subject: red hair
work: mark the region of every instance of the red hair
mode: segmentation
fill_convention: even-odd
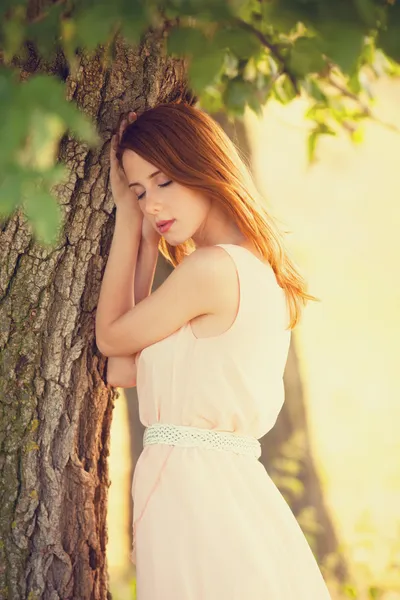
[[[156,106],[139,114],[136,120],[125,128],[117,152],[117,157],[121,166],[123,150],[128,149],[135,152],[179,184],[206,194],[214,201],[219,203],[235,222],[245,237],[252,241],[262,256],[267,259],[274,271],[279,285],[286,293],[290,317],[288,328],[293,329],[299,321],[301,309],[308,300],[320,300],[306,292],[306,284],[285,247],[282,233],[272,216],[266,211],[249,169],[239,150],[216,121],[204,112],[184,102],[171,102]],[[162,237],[158,248],[163,255],[174,267],[196,248],[192,238],[176,246],[171,245]]]

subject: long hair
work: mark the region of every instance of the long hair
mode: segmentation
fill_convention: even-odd
[[[275,221],[265,208],[250,171],[239,150],[216,121],[204,112],[185,102],[171,102],[162,104],[138,114],[137,119],[125,128],[117,150],[117,158],[122,167],[122,153],[128,148],[159,169],[173,180],[186,187],[207,194],[210,199],[219,203],[235,222],[245,237],[252,241],[262,256],[268,261],[275,273],[278,284],[285,292],[290,314],[290,321],[287,329],[293,329],[299,321],[302,306],[309,300],[320,300],[306,292],[306,283],[285,247],[283,235]],[[175,267],[189,254],[196,249],[192,238],[176,246],[171,245],[162,237],[158,246],[162,255]]]

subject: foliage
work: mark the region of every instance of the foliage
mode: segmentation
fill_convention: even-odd
[[[157,29],[165,31],[165,53],[186,58],[190,84],[202,107],[209,112],[224,110],[233,117],[240,118],[247,107],[259,114],[270,97],[284,104],[303,94],[312,102],[307,115],[314,124],[309,137],[309,158],[314,159],[317,139],[322,135],[335,135],[343,126],[355,142],[361,139],[360,123],[366,118],[372,118],[370,80],[386,73],[399,74],[400,48],[400,5],[398,0],[255,0],[100,0],[54,0],[35,12],[36,4],[24,0],[3,0],[0,9],[0,106],[2,118],[0,128],[0,218],[6,218],[20,206],[33,226],[34,233],[42,242],[53,243],[61,218],[59,207],[52,194],[52,187],[67,175],[57,160],[59,142],[66,132],[92,147],[100,142],[94,123],[65,98],[64,83],[68,75],[77,76],[82,53],[102,53],[105,69],[112,63],[117,40],[122,39],[133,45],[141,44],[148,32]],[[19,67],[33,49],[45,64],[61,54],[67,66],[66,73],[58,78],[40,72],[23,81]]]

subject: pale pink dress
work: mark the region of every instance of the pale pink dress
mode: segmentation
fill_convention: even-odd
[[[138,600],[330,600],[329,593],[307,541],[287,503],[258,459],[222,450],[193,447],[189,448],[156,444],[145,446],[137,462],[132,485],[134,508],[133,528],[134,540],[131,558],[136,567]],[[283,290],[278,285],[273,270],[245,248],[231,244],[217,244],[230,255],[236,265],[240,301],[235,323],[222,335],[197,339],[188,323],[166,338],[146,348],[138,355],[137,386],[141,422],[146,426],[157,422],[233,432],[262,438],[274,425],[284,400],[283,374],[290,341],[290,331],[285,330],[289,318]]]

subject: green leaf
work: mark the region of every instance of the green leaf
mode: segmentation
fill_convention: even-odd
[[[224,63],[224,52],[221,50],[217,50],[209,48],[200,55],[196,53],[192,58],[189,67],[189,80],[195,92],[200,92],[208,85],[212,83],[221,70]]]
[[[22,190],[24,178],[24,172],[20,169],[16,167],[11,167],[6,174],[0,177],[0,217],[8,216],[13,213],[15,209],[19,206],[22,200]]]
[[[89,6],[81,5],[79,12],[75,18],[75,37],[77,45],[85,48],[90,51],[94,50],[98,45],[106,41],[112,32],[115,24],[119,22],[120,15],[113,3],[103,0],[99,0],[94,6]]]
[[[318,123],[317,127],[313,129],[308,137],[307,142],[307,149],[308,161],[311,163],[315,161],[315,156],[317,141],[321,135],[336,135],[336,131],[332,129],[325,123]]]
[[[9,9],[15,9],[19,10],[23,7],[25,9],[27,4],[27,0],[1,0],[0,7],[0,16],[4,15],[5,14],[11,10]]]
[[[310,78],[304,79],[301,83],[303,88],[309,96],[316,100],[319,103],[328,103],[328,99],[326,95],[321,88],[320,83],[311,77]]]
[[[46,17],[37,21],[28,24],[26,31],[26,37],[34,42],[42,56],[48,59],[55,53],[59,38],[61,34],[61,29],[60,27],[62,15],[65,9],[65,5],[61,3],[56,3],[46,7]]]
[[[373,29],[376,26],[378,18],[382,17],[382,7],[378,7],[373,0],[353,0],[355,6],[357,10],[359,15],[364,23]]]
[[[348,89],[355,94],[359,94],[362,88],[360,82],[359,77],[359,73],[357,70],[348,80]]]
[[[307,152],[309,164],[315,161],[316,144],[319,133],[317,130],[313,130],[309,135],[307,141]]]
[[[359,144],[364,141],[365,134],[365,130],[362,127],[358,126],[357,128],[351,131],[350,136],[352,140],[355,144]]]
[[[14,90],[13,89],[18,83],[15,76],[14,72],[7,68],[0,66],[0,103],[7,102],[11,99]]]
[[[138,44],[142,36],[149,26],[152,20],[151,7],[145,2],[137,0],[122,0],[121,15],[121,31],[127,41],[134,45]]]
[[[24,213],[32,226],[34,235],[37,240],[47,245],[52,245],[57,241],[59,229],[62,222],[62,211],[56,199],[48,192],[42,189],[34,189],[27,195],[22,205]]]
[[[233,54],[239,58],[248,58],[260,52],[262,47],[261,43],[254,34],[241,28],[220,28],[216,33],[213,40],[216,46],[224,50],[230,50]]]
[[[2,53],[6,62],[9,62],[17,54],[21,47],[24,37],[25,32],[24,15],[18,14],[4,21],[1,26],[2,29],[1,34]]]
[[[240,4],[235,11],[238,17],[248,22],[252,21],[255,15],[261,15],[261,11],[260,4],[258,0],[246,0]]]
[[[59,80],[54,77],[40,74],[33,76],[21,86],[20,90],[21,96],[21,103],[23,103],[26,111],[29,113],[35,105],[40,107],[45,110],[59,116],[64,122],[66,126],[74,135],[78,139],[92,145],[99,143],[99,137],[96,131],[94,123],[85,115],[79,111],[75,104],[66,100],[65,95],[65,85]]]
[[[307,140],[307,152],[309,164],[310,163],[314,162],[316,157],[316,145],[318,140],[321,135],[336,135],[336,132],[330,128],[326,124],[320,123],[310,133]]]
[[[0,112],[1,116],[0,123],[0,171],[3,164],[7,163],[13,160],[15,152],[22,142],[26,135],[26,130],[28,125],[29,117],[19,104],[19,91],[22,86],[15,81],[14,75],[11,71],[4,68],[0,68]]]
[[[245,8],[249,4],[249,0],[229,0],[229,3],[231,7],[235,14],[237,14]]]
[[[250,96],[247,103],[250,109],[260,118],[262,118],[263,114],[263,104],[260,100],[256,95],[252,95],[254,96]]]
[[[255,87],[257,90],[260,101],[264,103],[267,99],[272,90],[273,84],[273,80],[271,76],[259,72],[255,81],[254,82]]]
[[[318,73],[324,68],[325,64],[317,38],[301,37],[296,40],[291,50],[288,63],[289,67],[289,70],[299,77],[304,77],[311,73]]]
[[[200,8],[199,12],[197,13],[199,17],[211,21],[225,21],[231,18],[234,14],[234,10],[230,3],[225,0],[194,0]]]
[[[304,9],[304,3],[298,2],[296,3],[292,0],[270,0],[267,2],[263,2],[261,5],[263,21],[271,25],[275,29],[281,32],[286,33],[290,32],[299,22],[306,21],[306,14],[300,9]]]
[[[28,163],[40,171],[45,170],[53,165],[57,159],[58,147],[59,141],[65,129],[61,118],[57,115],[53,113],[46,113],[35,107],[34,107],[31,117],[29,135],[29,142],[25,151],[29,158]]]
[[[37,193],[37,190],[42,190],[46,193],[55,185],[66,182],[68,175],[68,170],[65,165],[58,163],[50,168],[40,172],[29,167],[21,167],[18,165],[9,165],[0,177],[0,216],[9,216],[18,206],[22,205],[25,201],[29,204],[29,198]]]
[[[191,84],[195,91],[200,92],[203,88],[212,83],[216,77],[221,71],[224,64],[225,56],[225,51],[223,47],[217,45],[216,40],[209,40],[201,30],[189,27],[174,27],[170,33],[167,42],[167,50],[168,54],[191,57],[189,68],[189,77]]]
[[[291,81],[287,74],[283,74],[276,82],[273,88],[272,92],[276,99],[282,104],[288,104],[298,95]]]
[[[229,81],[223,94],[223,99],[228,109],[233,113],[239,115],[243,115],[246,105],[251,97],[254,93],[254,86],[250,83],[238,77]]]
[[[399,31],[400,27],[400,6],[398,1],[388,6],[387,11],[387,27],[379,33],[376,45],[384,51],[386,55],[396,61],[400,61],[400,35]]]
[[[171,13],[177,14],[181,17],[185,17],[192,16],[196,18],[196,21],[225,21],[230,19],[236,11],[234,9],[230,2],[226,2],[226,0],[170,0],[167,6],[167,10]]]
[[[341,69],[344,74],[352,74],[357,67],[357,64],[362,52],[365,39],[366,31],[360,27],[349,23],[345,23],[337,21],[332,21],[331,23],[327,22],[323,23],[319,27],[321,50]]]
[[[239,71],[239,62],[237,58],[229,52],[226,52],[224,59],[223,72],[229,79],[233,79],[238,75]]]
[[[43,184],[50,188],[61,183],[66,183],[69,173],[68,167],[64,164],[60,163],[56,163],[50,168],[40,173],[40,176],[43,182]]]
[[[203,91],[199,98],[199,104],[202,109],[210,114],[214,114],[220,112],[224,107],[222,96],[222,90],[214,86],[207,86]]]
[[[191,27],[173,27],[169,33],[167,40],[167,50],[168,54],[175,55],[180,57],[182,56],[201,55],[207,47],[208,41],[204,34],[198,29]]]
[[[330,111],[328,106],[323,103],[318,102],[313,105],[306,111],[305,116],[308,119],[310,119],[320,123],[322,123],[326,120],[328,116]]]

